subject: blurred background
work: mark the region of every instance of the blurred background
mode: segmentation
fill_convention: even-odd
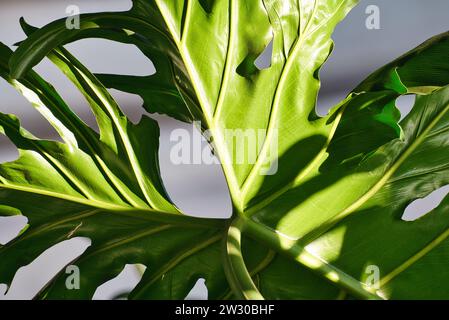
[[[321,72],[322,86],[318,102],[318,112],[322,114],[343,99],[349,91],[374,70],[415,47],[433,35],[449,30],[449,0],[361,0],[359,4],[338,27],[333,37],[336,44],[333,54]],[[216,165],[173,165],[169,160],[170,147],[175,143],[170,141],[170,132],[177,127],[192,130],[191,126],[157,115],[161,128],[161,140],[160,158],[163,180],[170,195],[176,204],[187,213],[198,216],[229,217],[231,209],[230,200],[221,169]],[[67,16],[66,8],[71,5],[77,5],[83,13],[103,11],[123,11],[131,8],[131,1],[127,0],[1,0],[0,5],[0,41],[13,48],[13,44],[25,38],[19,24],[19,18],[23,16],[27,22],[35,26],[42,26],[56,19]],[[155,71],[152,65],[135,47],[102,40],[83,40],[66,47],[94,72],[136,75],[146,75]],[[84,251],[89,244],[89,239],[73,239],[49,249],[33,263],[19,270],[6,296],[6,286],[0,284],[0,299],[29,299],[66,264]],[[40,138],[56,139],[56,133],[29,104],[26,100],[0,78],[0,112],[18,114],[24,127]],[[95,122],[84,99],[64,76],[47,60],[35,68],[43,77],[52,82],[73,109],[91,126],[96,127]],[[139,272],[132,266],[127,266],[119,277],[98,288],[94,299],[108,299],[125,290],[133,288],[139,280]],[[137,121],[143,112],[141,98],[111,90],[112,93],[131,120]],[[0,218],[0,243],[3,244],[15,237],[27,220],[22,217]],[[415,213],[438,204],[449,189],[443,188],[413,205],[406,214],[409,219],[413,219]],[[1,135],[0,140],[0,162],[15,160],[17,156],[16,149]],[[370,29],[366,28],[367,7],[375,4],[380,10],[380,29]],[[187,298],[206,299],[207,295],[203,279],[199,281]],[[414,97],[404,97],[397,102],[403,116],[412,108]]]

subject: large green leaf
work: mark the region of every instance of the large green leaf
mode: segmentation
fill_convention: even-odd
[[[9,283],[17,267],[29,262],[46,248],[68,237],[85,236],[92,239],[92,247],[75,262],[83,269],[82,291],[65,291],[63,276],[56,277],[42,297],[91,297],[96,287],[120,272],[126,263],[142,263],[149,267],[130,298],[183,298],[198,277],[205,277],[211,298],[341,298],[349,295],[361,298],[446,298],[447,275],[444,271],[445,242],[448,235],[444,212],[446,201],[426,217],[414,222],[401,221],[401,213],[408,204],[448,183],[444,174],[448,164],[445,155],[449,83],[449,33],[437,36],[371,75],[323,118],[315,113],[320,71],[332,48],[331,34],[336,25],[358,1],[354,0],[276,0],[152,1],[134,0],[130,12],[81,15],[81,29],[67,30],[64,18],[37,30],[21,22],[29,37],[20,45],[6,66],[10,53],[3,48],[2,76],[23,92],[57,129],[66,143],[40,141],[23,130],[15,117],[2,115],[3,131],[17,146],[23,155],[19,160],[1,167],[1,194],[6,213],[19,210],[30,219],[30,227],[18,238],[0,250],[0,256],[6,263],[0,267],[0,276]],[[130,124],[104,86],[141,95],[147,111],[162,113],[183,121],[201,121],[201,128],[212,133],[214,150],[221,161],[233,202],[234,212],[230,222],[191,218],[179,213],[167,197],[160,179],[156,158],[158,129],[153,120],[145,118],[136,126]],[[93,75],[61,46],[72,41],[91,37],[103,38],[136,45],[156,66],[156,74],[143,77],[115,75]],[[82,123],[49,85],[30,70],[47,55],[74,83],[90,103],[100,128],[99,136]],[[227,138],[227,130],[261,130],[266,133],[255,161],[236,162],[237,146]],[[420,94],[410,115],[399,124],[400,114],[395,105],[396,98],[406,94]],[[379,266],[382,277],[380,290],[365,285],[366,266]],[[271,41],[274,48],[269,68],[259,69],[254,63]],[[435,285],[430,275],[439,275]]]
[[[152,266],[144,277],[149,279],[144,287],[135,289],[141,294],[150,298],[153,287],[166,285],[165,273],[184,263],[191,264],[201,258],[208,262],[183,278],[176,289],[162,290],[159,298],[182,298],[187,294],[198,275],[211,275],[211,284],[217,283],[219,293],[223,292],[226,285],[220,271],[219,252],[216,247],[223,235],[223,221],[197,219],[181,215],[165,196],[160,179],[157,162],[159,129],[155,121],[145,116],[138,125],[133,125],[123,116],[115,103],[101,84],[72,57],[62,50],[54,53],[55,60],[87,95],[98,120],[101,134],[97,134],[76,117],[48,83],[32,72],[23,80],[12,80],[8,75],[7,62],[11,53],[9,49],[2,45],[1,57],[2,75],[24,94],[58,131],[66,143],[39,140],[23,129],[17,119],[11,115],[0,114],[0,130],[14,142],[20,152],[20,159],[0,166],[1,177],[0,194],[3,212],[24,213],[30,222],[23,236],[0,248],[2,263],[0,274],[2,282],[10,283],[17,269],[29,263],[50,246],[66,239],[82,236],[92,239],[92,245],[77,263],[82,270],[82,292],[66,291],[64,280],[57,282],[47,290],[45,297],[62,297],[91,298],[98,286],[117,275],[127,263],[134,262]],[[149,197],[144,196],[145,189],[138,191],[139,183],[137,175],[144,181]],[[128,145],[128,150],[118,144],[119,134],[123,134],[123,139]],[[131,193],[130,189],[122,186],[136,187],[136,193]],[[140,140],[141,136],[145,136],[145,145]],[[116,168],[117,176],[110,168]],[[95,268],[90,266],[95,260]],[[121,124],[123,132],[118,131]]]
[[[351,210],[340,216],[330,231],[320,236],[308,246],[312,251],[319,247],[320,256],[353,275],[363,274],[366,265],[377,265],[381,271],[380,292],[383,297],[399,299],[411,298],[440,299],[447,299],[447,273],[444,268],[448,254],[447,245],[448,232],[447,205],[447,198],[435,209],[423,217],[413,222],[404,222],[401,218],[407,205],[416,199],[424,197],[443,186],[449,184],[447,172],[447,150],[449,115],[449,88],[446,87],[429,96],[418,97],[414,109],[402,123],[405,133],[404,140],[394,140],[380,149],[363,165],[367,168],[377,167],[379,171],[378,181],[352,206]],[[333,243],[333,254],[325,244]],[[339,254],[335,256],[335,248],[340,248]]]
[[[201,117],[191,117],[196,120],[203,120],[203,127],[211,130],[218,153],[222,161],[235,205],[242,211],[256,194],[265,191],[263,183],[278,186],[290,182],[293,174],[277,175],[273,178],[260,174],[267,170],[264,165],[277,162],[277,154],[272,154],[270,146],[276,146],[279,155],[296,154],[302,147],[301,141],[307,144],[311,138],[318,149],[324,145],[334,125],[325,119],[318,119],[315,114],[315,102],[319,84],[316,74],[328,56],[332,46],[330,35],[334,27],[357,2],[344,0],[327,2],[267,1],[213,1],[207,6],[201,1],[176,1],[168,3],[164,1],[134,1],[134,7],[129,13],[115,14],[93,14],[82,16],[80,30],[66,30],[65,20],[57,21],[32,35],[28,42],[28,49],[21,47],[11,62],[16,73],[20,73],[25,64],[34,65],[55,46],[85,37],[103,37],[135,44],[151,58],[157,70],[156,75],[172,81],[172,92],[177,91],[188,104],[200,105]],[[232,141],[225,140],[225,130],[267,129],[265,140],[256,164],[235,162]],[[273,38],[273,49],[271,68],[259,71],[254,65],[255,60]],[[315,150],[303,150],[298,160],[306,162],[316,154]],[[142,82],[133,89],[154,87],[151,81],[147,83]],[[171,116],[173,107],[158,106]],[[237,28],[243,21],[252,21],[244,28]],[[141,94],[147,102],[148,91],[143,90]],[[121,88],[120,82],[116,80],[113,86]],[[183,107],[176,110],[176,115],[181,113]],[[132,83],[128,77],[122,83]],[[291,91],[291,83],[295,83],[296,88]],[[291,157],[281,167],[287,167]],[[312,51],[315,59],[308,59]],[[288,24],[289,28],[282,28],[282,24]],[[111,83],[102,77],[107,86]],[[302,130],[290,130],[300,126]],[[168,63],[172,64],[171,68],[165,67]]]

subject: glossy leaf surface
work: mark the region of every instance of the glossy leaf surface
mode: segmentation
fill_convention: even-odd
[[[449,34],[441,34],[370,75],[324,118],[314,112],[319,88],[319,72],[332,50],[331,32],[357,2],[353,0],[276,0],[152,1],[134,0],[130,12],[82,14],[80,30],[67,30],[64,18],[37,30],[21,22],[29,36],[10,58],[11,52],[2,48],[1,75],[19,89],[58,131],[65,143],[38,140],[25,131],[14,116],[1,115],[1,129],[20,149],[21,158],[0,168],[2,212],[27,215],[31,225],[20,237],[0,249],[0,281],[9,283],[17,268],[28,263],[47,248],[69,237],[82,236],[92,239],[92,246],[75,262],[84,269],[82,291],[65,291],[63,277],[57,277],[40,296],[48,298],[68,297],[90,298],[99,285],[118,274],[127,263],[143,263],[148,269],[129,298],[183,298],[199,277],[205,278],[210,298],[280,299],[341,298],[348,296],[371,299],[402,298],[447,298],[445,264],[447,237],[446,198],[436,209],[414,223],[400,220],[406,205],[447,184],[448,157],[446,153],[449,101]],[[158,126],[147,116],[136,126],[128,121],[105,87],[141,95],[146,110],[189,122],[200,121],[202,129],[212,133],[214,149],[223,166],[234,207],[232,222],[192,218],[180,213],[167,196],[157,168]],[[156,74],[143,77],[104,74],[94,76],[61,45],[92,36],[136,45],[155,64]],[[47,55],[86,97],[97,119],[100,131],[98,135],[75,116],[50,85],[30,69]],[[229,130],[265,132],[254,160],[236,161],[237,145],[225,138]],[[402,122],[394,101],[405,94],[419,94],[412,112]],[[271,42],[272,50],[271,64],[260,70],[255,62]],[[380,271],[379,287],[367,285],[367,269]]]

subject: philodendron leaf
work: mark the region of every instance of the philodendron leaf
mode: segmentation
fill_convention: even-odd
[[[19,147],[21,158],[0,168],[0,204],[28,216],[30,226],[21,236],[0,249],[0,280],[9,283],[17,268],[28,263],[47,248],[67,238],[82,236],[92,239],[92,245],[75,263],[83,270],[81,290],[67,291],[60,275],[40,295],[46,298],[90,298],[98,286],[118,274],[127,263],[140,263],[148,266],[139,285],[130,293],[129,298],[183,298],[200,276],[206,280],[210,298],[280,299],[342,298],[348,295],[359,298],[448,298],[445,265],[447,233],[446,200],[426,217],[414,222],[401,221],[401,214],[408,204],[448,183],[446,151],[449,101],[449,34],[439,35],[369,76],[324,118],[316,115],[315,106],[319,85],[319,71],[332,49],[331,32],[358,1],[354,0],[227,0],[201,1],[134,0],[129,12],[80,15],[80,28],[68,30],[64,18],[37,30],[21,22],[28,36],[13,55],[3,47],[0,75],[21,91],[60,133],[65,143],[38,140],[25,131],[14,116],[1,115],[0,129]],[[136,126],[127,120],[105,87],[141,95],[146,111],[162,113],[186,122],[201,121],[201,128],[212,135],[214,150],[221,161],[235,210],[230,221],[191,218],[178,212],[167,196],[159,176],[157,157],[158,124],[146,117]],[[92,36],[136,45],[156,66],[156,74],[143,77],[116,75],[93,75],[61,45]],[[47,55],[86,97],[97,119],[101,133],[96,134],[77,117],[49,85],[30,69]],[[240,159],[241,146],[227,135],[238,131],[247,137],[262,130],[264,138],[239,142],[256,148],[254,159],[247,153]],[[402,123],[394,101],[404,94],[418,94],[416,105]],[[256,59],[272,44],[271,62],[267,68],[257,68]],[[377,270],[380,280],[375,283],[364,284],[370,271]]]
[[[0,267],[0,281],[9,284],[18,268],[31,262],[49,246],[73,237],[84,236],[93,240],[92,245],[76,264],[84,270],[81,279],[83,288],[82,292],[67,291],[64,282],[57,282],[46,291],[46,297],[91,298],[98,286],[117,275],[128,261],[153,266],[143,277],[152,279],[144,288],[139,289],[140,294],[148,296],[152,286],[157,286],[167,272],[182,263],[192,263],[191,256],[195,255],[193,260],[204,259],[210,262],[186,276],[176,289],[161,293],[160,298],[183,298],[190,289],[192,282],[196,281],[196,273],[212,274],[220,295],[225,289],[224,276],[220,277],[219,258],[219,251],[214,247],[221,244],[223,221],[202,220],[180,215],[174,205],[158,200],[166,193],[155,179],[159,177],[155,154],[158,149],[158,127],[154,120],[144,117],[138,125],[133,125],[123,117],[116,120],[125,121],[124,129],[131,153],[139,154],[138,159],[146,159],[139,173],[152,188],[149,201],[145,197],[143,191],[132,193],[121,185],[139,186],[132,165],[132,157],[126,158],[126,152],[118,153],[105,143],[68,109],[52,87],[34,73],[21,80],[10,80],[4,62],[8,60],[11,51],[2,46],[2,75],[23,93],[53,125],[69,136],[80,141],[81,145],[39,140],[23,129],[15,116],[0,114],[0,130],[18,147],[20,158],[16,161],[1,165],[0,194],[2,205],[14,208],[27,216],[29,225],[23,236],[0,248],[2,263]],[[85,88],[97,93],[104,90],[100,84],[94,85],[95,78],[85,70],[83,74]],[[115,114],[103,115],[103,122],[111,126],[102,128],[108,134],[115,134],[114,121]],[[127,183],[109,170],[116,163],[124,177],[135,180],[134,184]],[[71,66],[79,72],[84,68],[73,60]],[[109,96],[107,102],[114,106],[116,114],[121,112]],[[139,136],[145,136],[145,144],[139,143]],[[90,266],[93,260],[96,267]],[[150,246],[153,250],[147,251]]]

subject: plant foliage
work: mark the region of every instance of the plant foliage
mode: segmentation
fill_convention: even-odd
[[[449,197],[426,216],[410,223],[400,219],[407,205],[449,183],[449,33],[437,36],[369,76],[324,118],[314,111],[320,85],[318,74],[333,48],[331,35],[335,27],[359,1],[353,0],[135,0],[129,12],[83,14],[80,29],[67,30],[64,18],[37,30],[21,21],[28,38],[13,52],[3,44],[0,48],[0,75],[20,91],[59,133],[64,142],[40,140],[25,130],[14,115],[0,114],[0,131],[16,145],[21,156],[15,161],[0,165],[0,215],[25,215],[30,223],[14,241],[0,247],[0,282],[10,284],[17,269],[31,262],[49,247],[72,237],[89,237],[93,244],[74,263],[81,268],[81,290],[66,290],[64,275],[57,275],[38,297],[90,299],[99,285],[117,276],[126,264],[139,263],[148,266],[141,281],[128,297],[135,299],[183,299],[199,277],[205,279],[210,299],[327,299],[349,297],[366,299],[449,298],[447,264],[449,257]],[[233,203],[233,215],[229,220],[201,219],[184,215],[169,199],[161,181],[158,163],[159,128],[156,122],[145,115],[137,125],[130,122],[108,92],[107,87],[142,96],[147,112],[164,114],[185,122],[201,121],[203,129],[212,133],[214,149],[221,161]],[[157,73],[145,77],[92,73],[62,46],[84,38],[102,38],[135,45],[154,63]],[[52,86],[31,69],[46,56],[73,82],[89,103],[99,125],[99,134],[87,126],[67,105]],[[235,146],[225,139],[225,129],[266,129],[268,133],[255,163],[231,162]],[[395,103],[398,96],[417,94],[414,110],[401,122]],[[367,266],[377,265],[382,274],[378,288],[365,284]],[[270,67],[258,69],[254,63],[271,41],[273,49]],[[267,163],[278,166],[275,175],[263,174]],[[270,152],[274,144],[278,153]]]

